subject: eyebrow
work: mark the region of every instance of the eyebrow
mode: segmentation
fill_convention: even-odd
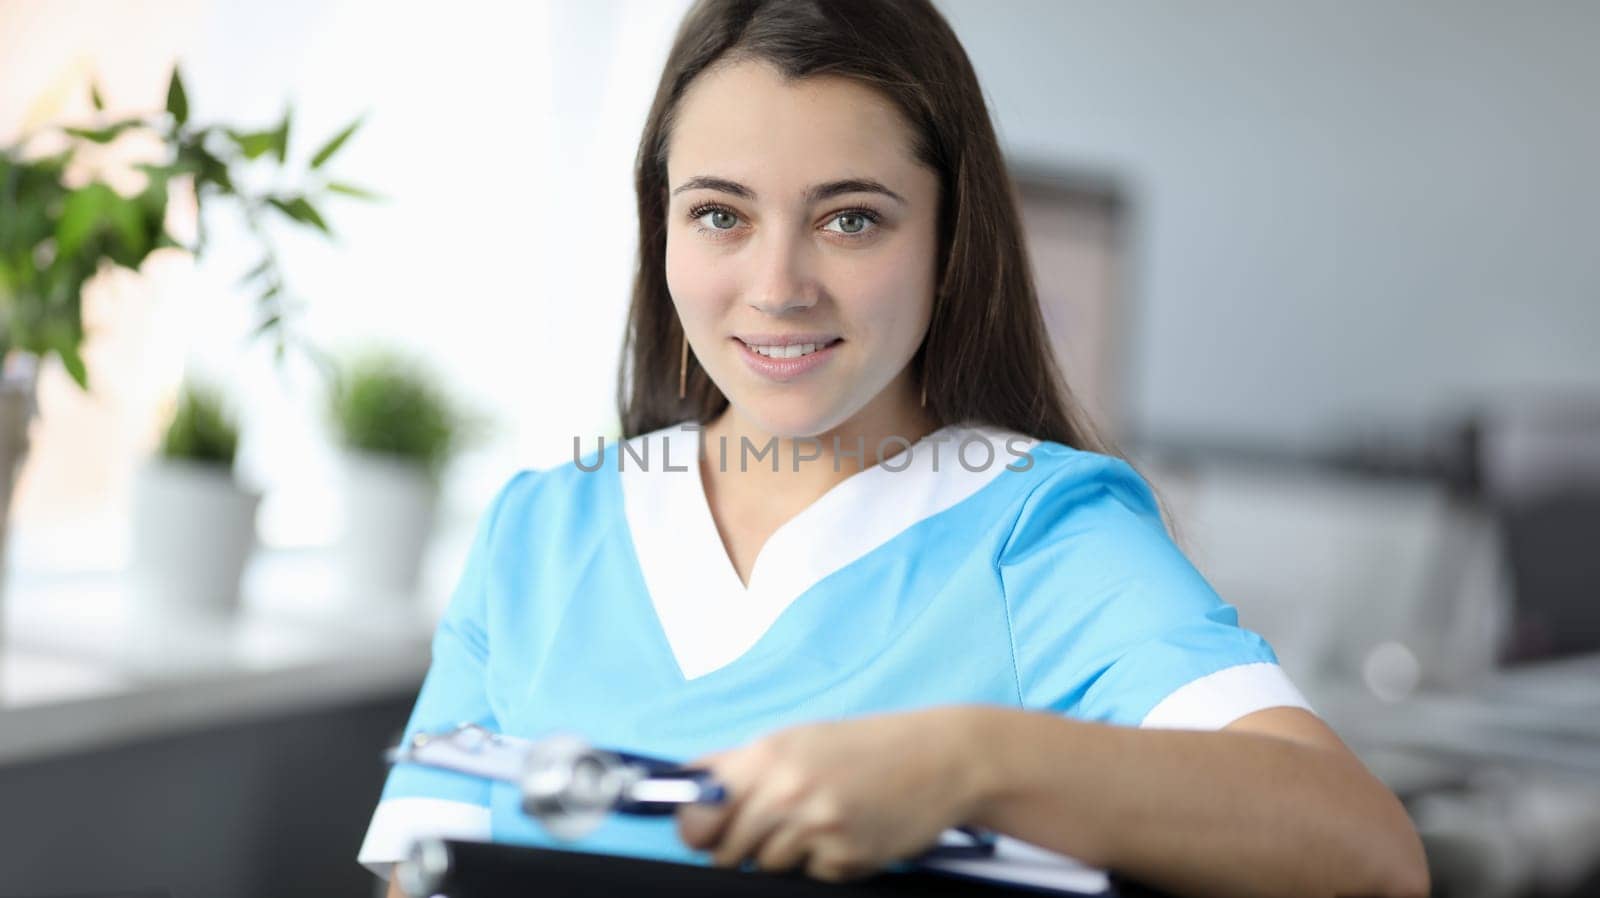
[[[877,193],[888,197],[904,205],[909,205],[904,198],[880,182],[869,178],[853,178],[833,181],[811,186],[805,193],[806,204],[812,204],[837,196],[850,193]],[[673,196],[686,191],[696,189],[708,189],[730,194],[748,200],[756,200],[756,193],[749,188],[735,181],[713,176],[697,176],[689,179],[672,191]]]

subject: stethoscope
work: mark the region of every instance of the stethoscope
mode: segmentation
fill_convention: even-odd
[[[440,733],[419,733],[389,754],[390,763],[413,763],[453,770],[516,785],[520,791],[522,811],[558,840],[577,840],[599,827],[611,812],[639,816],[667,816],[688,803],[720,804],[727,800],[727,790],[708,771],[645,755],[598,748],[571,734],[557,734],[535,739],[523,739],[493,732],[477,724],[467,723]],[[959,840],[935,845],[913,859],[986,857],[995,854],[996,835],[990,832],[960,825],[947,831]]]

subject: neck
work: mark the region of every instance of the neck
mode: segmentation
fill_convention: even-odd
[[[703,472],[719,480],[738,480],[740,490],[753,489],[799,499],[814,498],[848,477],[894,456],[939,427],[939,423],[911,397],[910,402],[888,390],[847,421],[814,434],[777,434],[752,422],[732,406],[705,427]],[[775,451],[778,470],[772,470]],[[726,447],[725,463],[722,447]]]

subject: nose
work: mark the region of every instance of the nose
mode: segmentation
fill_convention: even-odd
[[[791,236],[782,228],[767,231],[760,243],[754,261],[755,276],[752,283],[749,304],[753,308],[766,314],[776,316],[790,315],[805,311],[817,304],[821,288],[814,278],[813,249],[805,240]]]

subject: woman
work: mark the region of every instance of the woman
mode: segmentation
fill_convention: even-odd
[[[954,824],[979,825],[1184,894],[1426,894],[1428,882],[1419,842],[1400,805],[1309,709],[1263,640],[1246,630],[1171,542],[1147,484],[1084,426],[1048,354],[1005,169],[973,70],[952,31],[926,0],[701,1],[688,12],[667,63],[636,160],[641,249],[619,391],[626,441],[546,472],[522,472],[495,498],[434,643],[434,659],[407,733],[471,720],[521,736],[568,729],[606,747],[685,759],[710,768],[729,790],[729,803],[688,807],[672,822],[615,815],[577,848],[853,879],[917,853]],[[403,765],[392,772],[360,858],[377,869],[420,833],[553,845],[518,809],[515,790]]]

